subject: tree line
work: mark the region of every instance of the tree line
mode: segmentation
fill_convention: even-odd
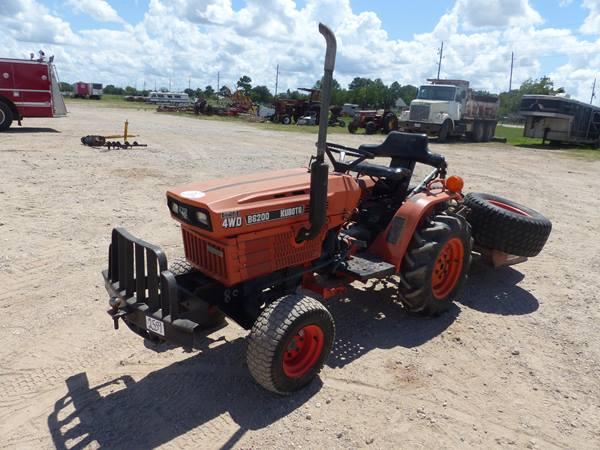
[[[339,105],[346,103],[358,104],[360,108],[392,108],[400,98],[408,105],[417,95],[418,88],[409,84],[403,86],[396,81],[387,85],[379,78],[375,79],[359,77],[355,77],[347,88],[343,88],[338,81],[334,79],[332,85],[332,104]],[[523,82],[520,87],[509,92],[503,92],[498,95],[500,102],[499,113],[501,117],[514,115],[518,113],[522,97],[527,94],[548,95],[564,93],[564,87],[555,88],[554,83],[547,75],[537,79],[529,79]],[[184,89],[191,98],[201,98],[213,101],[219,97],[228,97],[236,90],[240,90],[256,103],[273,103],[274,96],[268,87],[264,85],[252,86],[252,79],[245,74],[237,82],[233,90],[225,85],[221,86],[218,93],[210,84],[203,89]],[[110,84],[104,87],[104,93],[110,95],[135,95],[146,96],[150,94],[148,90],[141,91],[132,86],[120,87]],[[288,90],[284,92],[278,93],[278,98],[304,99],[309,95],[301,90]],[[73,92],[73,87],[70,83],[60,82],[60,89],[64,92]],[[317,80],[311,88],[320,89],[322,80]],[[160,91],[166,92],[167,88],[161,87]]]

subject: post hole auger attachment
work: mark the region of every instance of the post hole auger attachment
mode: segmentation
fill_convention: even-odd
[[[310,229],[303,228],[299,231],[296,241],[300,242],[313,239],[318,236],[326,222],[327,211],[328,173],[329,167],[324,158],[327,138],[327,132],[329,113],[329,108],[331,100],[331,90],[337,45],[335,35],[328,27],[320,23],[319,30],[326,40],[326,52],[321,94],[321,105],[317,146],[317,157],[310,165],[311,176],[309,210]]]

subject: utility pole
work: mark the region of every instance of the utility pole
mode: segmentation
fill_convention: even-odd
[[[510,69],[509,88],[509,92],[511,92],[512,88],[513,69],[514,63],[514,52],[511,52],[511,64]]]
[[[274,97],[278,96],[277,95],[278,89],[278,84],[279,68],[279,64],[277,64],[276,69],[276,75],[275,92]]]
[[[442,41],[440,49],[438,49],[439,58],[437,76],[438,81],[440,78],[441,67],[443,56],[443,48],[444,42]]]
[[[146,83],[144,78],[143,83],[143,91],[146,91]]]
[[[169,77],[169,92],[171,92],[171,77]]]
[[[155,78],[154,85],[154,91],[156,92],[157,91],[157,87],[156,80]]]
[[[191,89],[191,77],[189,77],[188,80],[188,89]]]
[[[590,102],[591,105],[593,101],[593,100],[596,96],[595,91],[596,83],[596,79],[595,77],[592,88],[592,92]]]

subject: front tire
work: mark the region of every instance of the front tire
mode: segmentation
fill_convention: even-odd
[[[455,214],[439,214],[425,221],[415,232],[405,256],[401,268],[401,280],[399,288],[401,302],[410,312],[416,312],[426,315],[437,315],[449,309],[454,301],[458,299],[466,280],[471,261],[472,239],[469,225],[463,217]]]
[[[13,119],[13,114],[9,106],[5,102],[0,102],[0,131],[3,131],[7,129],[11,126]]]
[[[259,316],[253,326],[248,339],[247,362],[250,373],[257,382],[267,390],[284,395],[297,391],[307,385],[317,376],[332,348],[335,334],[335,325],[331,315],[324,305],[312,298],[296,294],[284,297],[267,306]]]
[[[445,120],[447,121],[444,121],[440,129],[438,136],[438,142],[442,143],[446,142],[449,136],[451,129],[452,124],[450,120]]]

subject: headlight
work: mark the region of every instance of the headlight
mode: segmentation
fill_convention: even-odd
[[[203,224],[207,226],[209,225],[208,219],[208,215],[205,212],[201,211],[197,211],[196,214],[196,219]]]
[[[179,212],[179,208],[177,203],[173,202],[171,205],[171,210],[173,214],[177,215]]]

